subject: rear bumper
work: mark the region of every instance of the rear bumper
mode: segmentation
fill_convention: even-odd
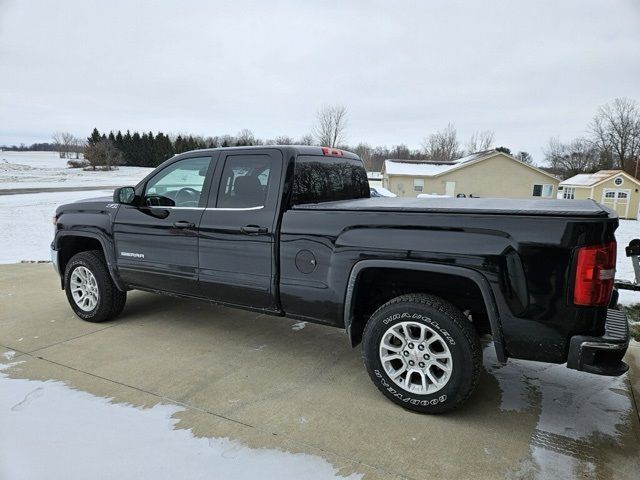
[[[629,329],[626,315],[621,311],[608,309],[605,327],[605,334],[600,337],[578,335],[571,338],[570,343],[567,367],[573,369],[601,375],[618,376],[626,372],[629,367],[622,360],[629,344]]]

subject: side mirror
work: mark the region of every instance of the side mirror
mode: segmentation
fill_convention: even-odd
[[[113,199],[114,203],[128,204],[132,204],[135,198],[135,191],[134,187],[129,186],[125,187],[119,187],[114,190]]]

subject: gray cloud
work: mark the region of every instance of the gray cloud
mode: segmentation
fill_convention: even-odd
[[[635,1],[458,1],[248,2],[138,2],[110,1],[25,2],[0,0],[0,144],[46,140],[54,130],[68,130],[84,137],[92,128],[154,130],[215,135],[250,128],[260,138],[283,134],[299,137],[310,130],[316,109],[324,103],[343,103],[349,108],[349,141],[418,146],[425,135],[454,121],[463,140],[476,130],[494,129],[498,142],[513,149],[530,151],[538,162],[542,160],[542,148],[552,134],[568,139],[581,134],[598,106],[619,95],[640,99],[640,9]]]

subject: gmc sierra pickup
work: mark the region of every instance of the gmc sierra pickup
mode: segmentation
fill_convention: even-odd
[[[353,347],[361,343],[365,367],[380,392],[402,407],[426,413],[445,412],[467,401],[477,383],[483,361],[479,336],[490,334],[499,361],[515,358],[567,364],[568,368],[604,375],[620,375],[629,368],[622,360],[629,342],[628,322],[612,301],[616,256],[617,214],[593,201],[440,198],[435,199],[371,198],[363,162],[355,155],[338,149],[303,146],[263,146],[201,150],[180,154],[162,164],[136,186],[117,188],[112,198],[101,198],[62,205],[56,210],[52,258],[71,307],[84,321],[101,322],[114,318],[123,310],[128,290],[135,289],[199,299],[260,312],[344,328]]]

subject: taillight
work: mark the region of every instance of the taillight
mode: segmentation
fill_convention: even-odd
[[[344,154],[343,150],[332,148],[326,147],[322,147],[322,149],[323,155],[334,156],[343,156]]]
[[[574,291],[574,304],[586,306],[607,306],[611,297],[614,282],[616,259],[616,242],[613,241],[605,245],[591,246],[581,247],[578,251]]]

